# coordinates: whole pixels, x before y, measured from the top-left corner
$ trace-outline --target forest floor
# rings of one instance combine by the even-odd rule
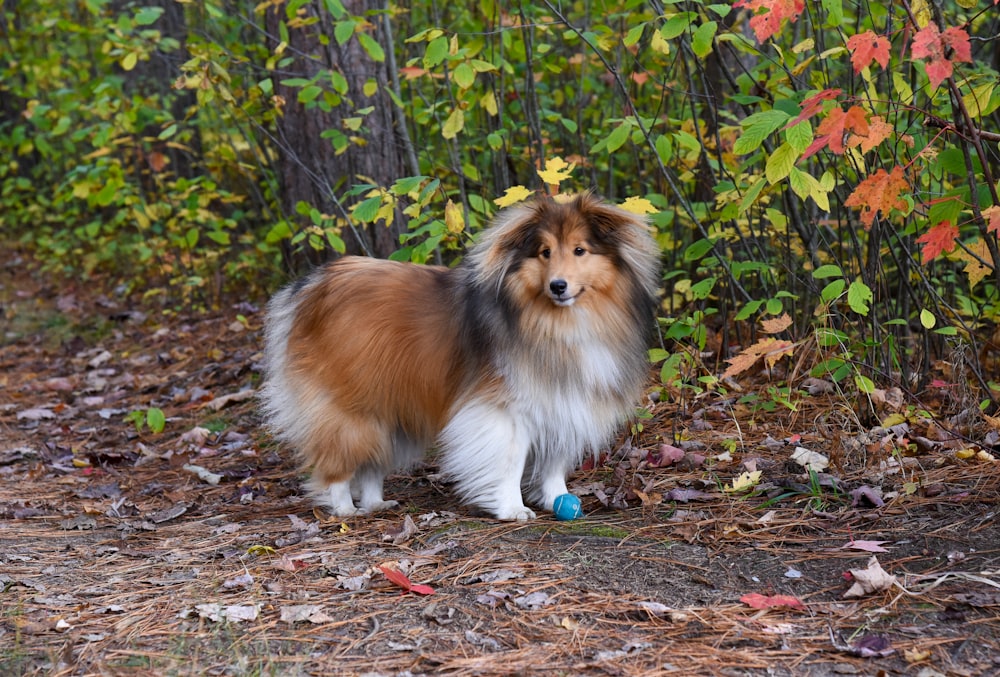
[[[252,395],[259,382],[262,312],[248,301],[208,313],[140,309],[83,285],[57,288],[10,259],[0,274],[0,675],[207,674],[501,675],[988,675],[1000,673],[1000,464],[989,458],[999,442],[987,419],[922,415],[891,391],[876,399],[874,413],[859,413],[837,393],[794,394],[792,408],[768,402],[762,375],[756,407],[720,392],[654,404],[639,434],[622,437],[604,460],[570,478],[587,514],[574,522],[557,522],[548,513],[529,523],[499,523],[461,505],[434,474],[434,462],[390,479],[386,495],[402,502],[396,511],[338,521],[313,510],[300,491],[302,476],[293,459],[263,434]],[[138,428],[128,415],[154,407],[167,414],[162,433]],[[811,474],[791,456],[805,448],[824,469]],[[742,473],[760,471],[753,489],[738,489]],[[927,410],[948,406],[945,386]]]

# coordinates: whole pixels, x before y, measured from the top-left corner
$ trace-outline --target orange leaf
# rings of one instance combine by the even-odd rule
[[[761,324],[764,332],[771,334],[779,333],[785,330],[792,324],[792,320],[788,314],[785,313],[779,317],[762,321]]]
[[[755,609],[766,609],[774,607],[786,607],[792,609],[805,610],[804,604],[795,597],[788,595],[763,595],[759,593],[749,593],[741,597],[740,601]]]
[[[864,179],[844,202],[845,206],[861,208],[860,220],[866,227],[870,228],[877,213],[881,211],[885,217],[893,208],[902,211],[907,209],[908,203],[899,195],[910,188],[902,167],[896,165],[889,174],[883,168]]]
[[[890,55],[890,43],[887,37],[876,35],[873,31],[869,30],[863,33],[855,35],[847,40],[847,48],[852,53],[851,60],[855,72],[859,73],[874,60],[884,69],[888,66]]]
[[[995,205],[983,210],[982,215],[987,222],[987,232],[991,232],[1000,237],[1000,206]]]
[[[932,227],[923,235],[915,241],[925,245],[922,251],[922,262],[926,264],[936,258],[943,252],[950,252],[954,250],[959,233],[957,226],[953,226],[950,221],[942,221]]]
[[[817,127],[816,132],[816,138],[803,154],[803,158],[808,158],[827,145],[832,152],[839,155],[845,152],[844,140],[848,132],[853,132],[856,136],[867,137],[869,133],[869,128],[866,111],[858,106],[853,106],[846,111],[838,107],[831,109],[827,115]]]
[[[866,153],[876,147],[893,133],[894,129],[892,125],[886,122],[881,116],[873,115],[868,122],[868,129],[867,134],[852,133],[848,138],[846,146],[850,148],[856,146],[860,146],[862,153]]]
[[[746,348],[735,357],[727,359],[730,365],[723,374],[722,378],[730,378],[750,368],[758,360],[763,358],[768,366],[772,367],[781,358],[792,354],[795,346],[793,342],[767,337]]]
[[[804,0],[738,0],[733,3],[733,7],[741,7],[749,9],[753,14],[749,23],[758,41],[763,42],[778,32],[784,19],[794,22],[805,8]]]

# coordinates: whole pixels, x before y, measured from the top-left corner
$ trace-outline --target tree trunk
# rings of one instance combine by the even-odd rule
[[[288,42],[274,78],[274,92],[285,100],[277,124],[279,154],[277,165],[281,187],[281,204],[288,218],[297,218],[296,204],[303,202],[325,214],[344,220],[354,198],[344,199],[345,192],[357,184],[368,183],[387,186],[406,174],[403,145],[397,131],[395,105],[387,93],[390,80],[387,61],[374,61],[354,35],[341,46],[334,37],[335,21],[321,1],[315,0],[300,7],[294,25],[289,25],[284,3],[267,10],[265,24],[272,49],[276,47],[282,23],[287,25]],[[386,257],[398,248],[403,225],[403,215],[398,211],[391,227],[382,222],[367,227],[343,228],[341,234],[348,254],[364,254]],[[280,81],[292,78],[311,78],[324,71],[336,72],[347,81],[347,90],[339,104],[324,110],[317,105],[307,106],[297,101],[301,88],[282,85]],[[371,23],[363,28],[388,53],[393,47],[385,32],[382,15],[372,10],[384,10],[384,2],[377,0],[343,0],[343,5],[353,17],[365,18]],[[330,140],[321,136],[326,130],[336,130],[353,138],[346,150],[337,155]],[[349,131],[345,121],[367,107],[373,108],[364,118],[360,129]],[[316,255],[313,251],[305,254],[314,262],[336,256],[331,249]],[[378,85],[371,95],[365,94],[365,85],[370,82]],[[318,79],[317,83],[329,90],[330,77]],[[291,261],[293,267],[299,267],[301,258]]]

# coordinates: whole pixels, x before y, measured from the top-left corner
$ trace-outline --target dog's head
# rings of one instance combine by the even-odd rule
[[[506,210],[498,216],[493,227],[485,233],[471,255],[478,266],[482,282],[495,285],[498,291],[504,288],[522,306],[545,303],[551,308],[567,308],[578,304],[589,305],[615,291],[638,286],[644,294],[655,296],[658,279],[658,252],[643,218],[608,204],[589,194],[584,194],[564,203],[546,198]]]

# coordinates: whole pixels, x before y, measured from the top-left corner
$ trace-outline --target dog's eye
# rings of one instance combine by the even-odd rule
[[[586,250],[582,247],[576,247],[574,250],[574,255],[577,256],[582,256],[586,254]]]
[[[539,254],[542,258],[547,259],[549,259],[551,255],[551,250],[548,248],[546,248],[541,250]]]

